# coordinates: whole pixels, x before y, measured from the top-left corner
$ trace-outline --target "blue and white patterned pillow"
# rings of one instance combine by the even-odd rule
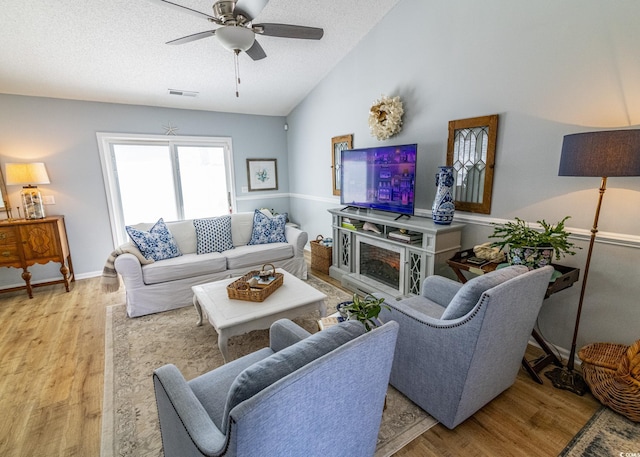
[[[171,233],[161,217],[154,226],[147,232],[136,229],[130,226],[125,227],[127,232],[133,241],[145,258],[157,261],[177,257],[182,255]]]
[[[268,217],[259,210],[255,210],[254,214],[253,229],[251,239],[248,244],[251,245],[263,244],[279,242],[287,242],[285,235],[285,228],[287,217],[286,213],[278,215],[272,218]]]
[[[214,252],[222,252],[234,248],[232,240],[231,227],[231,216],[223,216],[215,218],[199,219],[194,219],[193,223],[195,227],[197,240],[197,254],[204,254]]]

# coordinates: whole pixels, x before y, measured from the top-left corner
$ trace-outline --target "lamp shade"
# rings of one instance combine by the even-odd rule
[[[6,185],[26,185],[51,184],[44,163],[40,162],[35,163],[6,163]]]
[[[640,176],[640,129],[621,130],[590,132],[566,135],[563,142],[558,176],[588,176],[607,177]]]

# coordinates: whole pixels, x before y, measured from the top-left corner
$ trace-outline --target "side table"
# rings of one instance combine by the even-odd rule
[[[33,287],[64,283],[66,292],[70,291],[70,283],[75,280],[64,220],[64,216],[52,216],[41,219],[26,219],[4,220],[0,222],[0,267],[10,267],[23,269],[22,278],[26,284],[22,286],[0,289],[0,293],[26,289],[29,298],[33,298]],[[60,263],[61,279],[35,284],[31,283],[31,272],[27,269],[36,264],[45,264],[49,262],[55,262]]]
[[[468,279],[462,272],[467,271],[473,274],[479,275],[494,271],[499,264],[490,262],[480,265],[473,264],[468,262],[468,258],[474,256],[473,248],[459,252],[447,262],[456,275],[460,282],[465,283]],[[522,362],[523,366],[533,379],[538,383],[543,384],[542,380],[538,374],[542,369],[552,363],[559,367],[563,367],[562,363],[535,329],[532,330],[532,336],[545,353],[542,356],[532,361],[528,361],[524,356]],[[562,274],[554,282],[550,282],[545,295],[545,299],[551,295],[572,286],[578,280],[580,270],[577,268],[573,268],[555,264],[551,265]]]

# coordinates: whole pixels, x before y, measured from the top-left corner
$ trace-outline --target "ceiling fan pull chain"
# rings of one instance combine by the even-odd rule
[[[234,59],[236,86],[236,97],[239,97],[239,83],[240,85],[239,65],[238,56],[240,51],[238,50],[234,50]]]

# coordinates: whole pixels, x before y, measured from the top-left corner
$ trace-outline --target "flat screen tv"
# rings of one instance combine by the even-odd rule
[[[341,160],[341,204],[349,206],[386,211],[407,215],[413,215],[415,198],[415,183],[417,144],[375,147],[361,149],[343,150]]]

